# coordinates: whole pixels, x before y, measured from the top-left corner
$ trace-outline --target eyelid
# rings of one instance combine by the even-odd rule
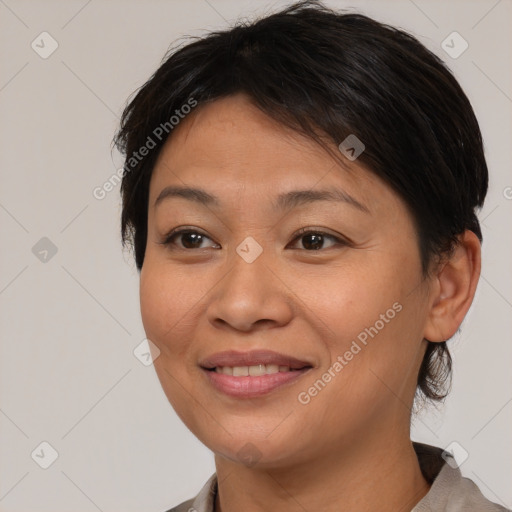
[[[353,245],[352,241],[348,239],[348,238],[338,234],[334,234],[327,231],[323,228],[308,227],[299,229],[294,235],[290,243],[294,243],[298,239],[303,236],[309,234],[317,234],[322,236],[325,238],[329,238],[336,241],[336,245],[341,246],[349,246]],[[315,251],[305,251],[308,252],[317,252]]]
[[[180,226],[175,228],[169,232],[164,236],[162,241],[158,242],[160,244],[165,246],[172,245],[176,245],[171,242],[172,238],[177,236],[181,234],[193,232],[198,234],[213,241],[210,237],[199,229],[195,227],[191,226]],[[186,251],[190,251],[191,249],[182,248],[178,246],[177,249],[182,249]]]
[[[292,240],[287,246],[294,243],[302,236],[309,234],[315,234],[323,236],[325,238],[329,238],[335,241],[335,246],[352,246],[353,242],[344,236],[327,232],[324,228],[306,227],[300,229],[292,235]],[[200,250],[205,248],[188,249],[177,246],[170,240],[173,238],[185,233],[196,233],[212,241],[213,239],[196,227],[190,226],[180,226],[175,228],[165,235],[164,236],[162,241],[158,242],[160,244],[166,246],[174,245],[179,250],[183,250],[189,252],[193,250]],[[298,249],[307,252],[318,252],[316,251],[309,251],[305,249]],[[214,243],[220,247],[220,244]],[[320,251],[328,249],[321,249]]]

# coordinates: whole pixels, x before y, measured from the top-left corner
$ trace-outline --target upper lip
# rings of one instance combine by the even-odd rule
[[[267,350],[254,350],[246,352],[230,351],[220,352],[207,357],[199,363],[202,368],[211,369],[218,367],[253,366],[261,364],[269,365],[272,364],[282,366],[287,366],[294,369],[299,369],[313,366],[309,362],[300,360],[294,357],[287,355]]]

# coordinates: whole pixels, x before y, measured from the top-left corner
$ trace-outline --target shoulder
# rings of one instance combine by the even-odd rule
[[[192,498],[172,508],[165,512],[194,512],[193,503],[195,498]]]
[[[215,472],[204,485],[196,497],[183,502],[180,504],[165,512],[213,512],[217,491],[217,476]]]
[[[510,512],[510,510],[489,500],[483,495],[478,487],[473,481],[468,478],[462,477],[459,468],[453,468],[447,463],[443,468],[434,482],[429,492],[413,510],[413,512],[436,512],[440,511],[453,512]]]
[[[439,448],[423,445],[415,447],[422,470],[432,485],[428,493],[414,508],[412,512],[510,512],[510,510],[487,499],[481,492],[477,485],[470,479],[462,476],[461,472],[452,455]],[[433,475],[434,470],[437,474]]]

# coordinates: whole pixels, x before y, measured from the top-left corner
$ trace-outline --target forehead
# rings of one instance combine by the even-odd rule
[[[395,195],[383,181],[358,163],[335,159],[315,141],[275,121],[262,112],[243,94],[238,94],[198,107],[175,128],[161,151],[152,176],[150,190],[150,202],[154,202],[162,188],[170,184],[201,186],[220,196],[232,193],[268,197],[293,188],[321,188],[341,185],[351,195],[357,194],[361,203],[374,204],[382,202],[384,189],[386,195]],[[337,151],[336,145],[332,144],[333,149]]]

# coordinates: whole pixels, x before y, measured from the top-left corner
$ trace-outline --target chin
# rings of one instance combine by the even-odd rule
[[[207,432],[207,437],[203,436],[204,432],[193,432],[215,455],[246,467],[264,469],[288,466],[297,462],[298,454],[304,452],[296,442],[290,442],[291,439],[299,439],[299,433],[295,434],[283,432],[279,436],[274,433],[269,436],[266,432],[254,432],[254,422],[252,428],[248,428],[245,434],[242,428],[236,431],[236,434],[230,435],[220,427],[221,433],[214,438],[211,431]]]

